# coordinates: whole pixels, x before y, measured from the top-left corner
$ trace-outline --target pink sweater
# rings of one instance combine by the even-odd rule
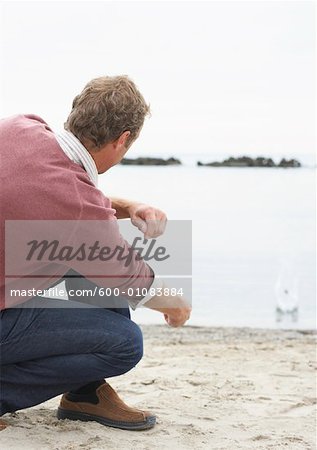
[[[0,203],[1,207],[0,248],[1,274],[0,283],[1,289],[0,308],[4,309],[12,304],[27,301],[25,297],[10,299],[5,294],[5,261],[4,249],[5,245],[5,220],[29,220],[82,221],[94,220],[89,238],[91,243],[98,241],[103,245],[116,244],[128,251],[129,245],[120,234],[114,210],[109,199],[93,185],[84,169],[70,160],[59,146],[51,129],[42,119],[34,115],[20,115],[0,120],[1,163],[1,192]],[[91,262],[88,272],[93,272],[91,276],[83,274],[102,287],[111,287],[118,286],[122,289],[150,287],[153,280],[153,272],[145,262],[135,257],[127,268],[123,260],[95,261],[91,271]],[[74,261],[64,261],[45,271],[47,278],[36,278],[36,274],[43,268],[43,261],[33,261],[31,265],[18,255],[15,264],[16,275],[34,276],[30,285],[37,289],[44,289],[50,286],[71,268],[82,273],[82,263]],[[100,228],[100,221],[111,221],[111,233],[107,236],[107,227]],[[142,297],[130,298],[130,305],[135,306]],[[111,273],[111,280],[101,277]]]

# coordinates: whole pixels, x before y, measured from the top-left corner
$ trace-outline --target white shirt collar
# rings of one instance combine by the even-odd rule
[[[60,146],[65,153],[71,160],[80,165],[85,169],[89,177],[95,186],[97,187],[98,183],[98,173],[97,168],[93,159],[87,149],[83,145],[76,137],[75,135],[67,130],[62,130],[64,131],[54,133],[57,140]]]

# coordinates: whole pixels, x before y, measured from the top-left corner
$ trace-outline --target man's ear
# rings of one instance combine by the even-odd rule
[[[126,144],[129,137],[131,133],[130,131],[124,131],[117,140],[116,143],[116,147],[117,145],[118,149],[126,148]]]

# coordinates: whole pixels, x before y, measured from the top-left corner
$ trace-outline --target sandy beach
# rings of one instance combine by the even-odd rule
[[[312,332],[259,330],[243,328],[207,328],[187,326],[181,329],[171,329],[166,326],[148,326],[143,326],[145,346],[145,356],[136,368],[127,374],[109,381],[127,403],[151,410],[157,414],[157,424],[153,429],[143,432],[124,431],[110,428],[94,423],[58,421],[54,414],[60,398],[56,398],[36,407],[4,416],[10,426],[1,432],[0,448],[4,450],[15,449],[49,450],[154,449],[204,449],[227,450],[268,449],[311,450],[316,449],[315,427],[316,407],[316,356],[315,352],[316,336]]]

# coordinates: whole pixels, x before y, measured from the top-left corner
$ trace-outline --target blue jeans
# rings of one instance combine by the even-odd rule
[[[0,332],[0,415],[36,405],[65,392],[76,389],[93,381],[120,375],[129,371],[139,362],[143,355],[143,342],[141,330],[130,318],[129,308],[103,308],[68,300],[66,309],[64,300],[47,299],[40,297],[36,297],[17,308],[12,308],[1,311]],[[76,289],[86,287],[93,283],[83,278],[66,278],[67,291],[71,287]],[[104,304],[105,300],[101,299],[99,304]]]

